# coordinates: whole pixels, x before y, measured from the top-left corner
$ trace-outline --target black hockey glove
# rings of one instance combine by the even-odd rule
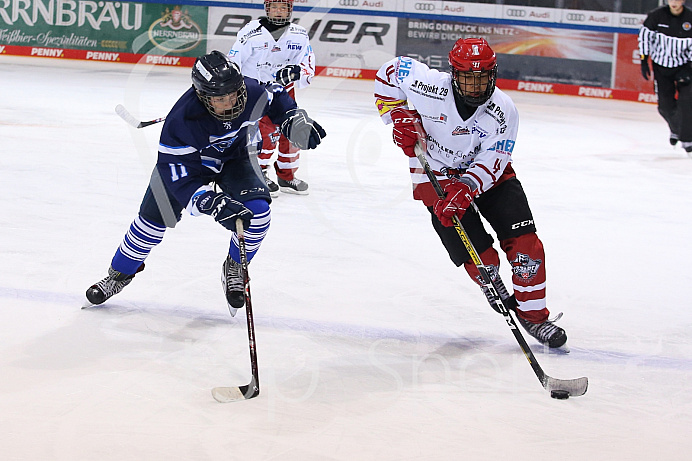
[[[648,56],[642,55],[641,58],[641,71],[642,75],[645,80],[649,80],[651,73],[648,62]]]
[[[277,71],[276,76],[276,82],[285,87],[291,83],[300,79],[301,67],[297,65],[289,65]]]
[[[220,224],[229,230],[235,231],[235,225],[238,218],[242,219],[246,228],[250,226],[250,221],[253,216],[253,212],[247,208],[240,202],[234,200],[229,196],[223,193],[219,193],[212,191],[208,191],[198,196],[194,203],[197,208],[200,212],[212,216]]]
[[[281,133],[288,138],[290,142],[300,149],[314,149],[320,144],[322,139],[326,136],[325,130],[315,121],[309,118],[304,109],[292,109],[287,112],[288,118],[281,124],[280,129]]]

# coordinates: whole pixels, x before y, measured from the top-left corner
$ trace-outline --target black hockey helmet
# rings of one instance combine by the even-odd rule
[[[497,60],[494,52],[486,40],[482,38],[465,38],[457,41],[449,54],[449,62],[452,75],[452,86],[458,97],[466,104],[473,107],[477,107],[485,103],[492,95],[495,89],[497,73]]]
[[[212,116],[222,121],[230,121],[236,118],[244,111],[247,100],[247,92],[243,76],[238,66],[220,51],[215,50],[197,59],[192,69],[192,82],[198,96]],[[224,97],[229,97],[233,107],[223,109],[221,114],[215,106],[223,105]]]

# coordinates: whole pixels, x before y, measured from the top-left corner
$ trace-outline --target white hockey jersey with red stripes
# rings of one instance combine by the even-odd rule
[[[396,107],[408,105],[420,114],[427,137],[427,155],[430,167],[438,173],[438,178],[443,184],[447,177],[438,172],[444,168],[461,170],[476,183],[479,193],[483,193],[513,173],[510,164],[518,130],[518,112],[513,102],[504,92],[496,88],[490,99],[484,104],[478,107],[475,113],[466,121],[459,115],[454,99],[451,74],[432,69],[420,62],[408,57],[398,57],[384,64],[377,73],[375,84],[375,99],[381,117],[386,125],[392,122],[389,111]],[[409,159],[415,198],[424,201],[426,205],[432,205],[437,197],[416,157]]]
[[[238,64],[244,75],[266,83],[275,81],[277,71],[288,65],[299,65],[301,69],[300,79],[286,86],[287,91],[294,87],[301,88],[308,86],[315,74],[315,58],[313,50],[310,44],[308,34],[305,28],[296,24],[289,24],[279,39],[275,40],[270,32],[260,24],[260,20],[252,20],[238,32],[237,39],[228,54],[229,58]]]

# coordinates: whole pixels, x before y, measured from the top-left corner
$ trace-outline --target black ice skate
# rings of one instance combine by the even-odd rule
[[[672,132],[671,132],[669,136],[669,141],[671,146],[675,146],[678,143],[679,139],[678,135]]]
[[[244,289],[244,284],[241,265],[233,260],[229,255],[224,262],[222,268],[222,283],[230,312],[233,317],[237,309],[243,307],[245,302]]]
[[[136,274],[144,269],[144,263],[138,269],[135,274],[124,274],[115,270],[110,266],[108,270],[108,276],[90,287],[86,292],[86,299],[93,305],[101,304],[119,292],[132,281]]]
[[[268,170],[264,169],[262,171],[265,182],[270,193],[271,198],[272,197],[277,197],[278,195],[279,190],[279,186],[272,180],[267,176],[267,171]]]
[[[547,319],[544,323],[535,324],[527,321],[518,316],[517,318],[522,327],[533,337],[542,344],[552,348],[560,348],[566,345],[567,336],[565,331],[554,323],[561,315],[552,321]]]
[[[281,192],[302,195],[308,195],[308,185],[305,181],[295,178],[289,181],[278,178],[278,185],[281,191]]]

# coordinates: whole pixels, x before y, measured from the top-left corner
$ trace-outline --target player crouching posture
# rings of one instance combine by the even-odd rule
[[[209,215],[225,228],[233,232],[228,253],[222,267],[222,282],[231,314],[244,305],[244,287],[235,225],[237,219],[243,219],[248,262],[254,257],[270,225],[270,195],[256,160],[249,156],[261,150],[261,138],[259,134],[259,120],[266,115],[281,128],[283,134],[302,149],[314,149],[326,134],[319,124],[311,120],[280,85],[260,83],[254,79],[242,77],[239,67],[218,50],[197,59],[192,70],[192,87],[181,96],[167,116],[161,132],[157,162],[138,214],[113,257],[107,277],[93,285],[85,293],[90,304],[101,304],[127,286],[138,272],[144,270],[144,261],[154,247],[162,241],[166,228],[175,226],[185,210],[194,216]]]
[[[524,191],[511,166],[511,157],[518,129],[518,113],[511,99],[495,86],[497,65],[495,53],[483,38],[458,39],[449,55],[451,74],[434,70],[409,57],[398,57],[384,64],[378,71],[375,84],[376,105],[385,124],[393,123],[393,140],[409,157],[414,199],[423,201],[431,214],[432,224],[455,266],[463,265],[473,280],[480,284],[480,274],[453,225],[453,216],[458,217],[491,275],[495,287],[506,305],[515,310],[520,324],[538,341],[552,348],[564,346],[567,339],[565,331],[550,320],[545,298],[545,256]],[[487,233],[473,203],[494,229],[512,268],[514,295],[510,296],[498,275],[499,255],[493,247],[493,238]],[[425,146],[427,160],[447,194],[444,200],[439,199],[414,153],[414,145],[419,141]]]

